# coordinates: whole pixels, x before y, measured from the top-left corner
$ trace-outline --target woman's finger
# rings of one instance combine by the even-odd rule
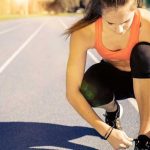
[[[119,147],[120,150],[121,148],[126,149],[128,147],[124,144],[120,144]]]
[[[132,146],[133,143],[130,141],[126,139],[125,141],[124,139],[124,145],[126,145],[126,148],[130,148],[128,147]]]
[[[129,138],[128,136],[128,140],[132,142],[133,142],[133,138]]]

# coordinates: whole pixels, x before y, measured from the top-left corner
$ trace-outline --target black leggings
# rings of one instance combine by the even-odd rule
[[[106,62],[103,60],[99,63],[93,65],[85,72],[82,83],[80,87],[80,91],[85,98],[92,107],[96,107],[104,105],[110,103],[113,99],[115,96],[115,100],[119,100],[123,99],[130,98],[130,97],[135,98],[134,94],[133,85],[133,78],[150,78],[150,43],[143,42],[136,44],[132,51],[130,60],[131,72],[122,71],[116,68],[112,65],[110,63]]]

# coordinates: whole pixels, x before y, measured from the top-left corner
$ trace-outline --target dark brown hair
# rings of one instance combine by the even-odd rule
[[[68,35],[66,36],[68,37],[74,32],[77,30],[78,30],[86,26],[87,26],[95,21],[100,17],[102,16],[102,9],[106,8],[107,7],[116,7],[121,6],[126,4],[129,0],[90,0],[85,10],[84,17],[82,19],[78,21],[69,28],[64,32],[64,35]],[[137,7],[142,7],[142,1],[144,0],[136,0],[137,2]]]

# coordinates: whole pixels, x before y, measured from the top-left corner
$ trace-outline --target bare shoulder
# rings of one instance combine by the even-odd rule
[[[138,8],[140,12],[142,18],[148,21],[149,20],[150,22],[150,11],[149,11],[146,9],[142,8]]]
[[[141,18],[141,24],[140,35],[140,39],[138,40],[143,41],[150,42],[150,35],[149,37],[150,33],[150,11],[149,11],[145,9],[141,9],[143,8],[139,9],[140,10]]]
[[[73,43],[82,45],[83,46],[87,48],[88,49],[93,48],[95,43],[94,44],[95,40],[94,35],[95,35],[94,30],[95,32],[95,23],[93,23],[89,25],[78,30],[73,33],[72,33],[71,37],[71,41],[73,41]]]

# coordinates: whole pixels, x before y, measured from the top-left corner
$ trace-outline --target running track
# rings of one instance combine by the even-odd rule
[[[67,40],[61,35],[65,29],[78,19],[81,17],[79,16],[62,16],[64,17],[56,16],[50,17],[39,17],[34,18],[13,20],[0,22],[0,149],[5,150],[28,150],[32,149],[49,150],[112,150],[112,149],[108,142],[101,139],[101,138],[94,129],[89,126],[75,111],[66,100],[65,93],[65,80],[66,65],[69,52],[69,46],[68,48],[69,39]],[[137,136],[139,125],[138,110],[134,99],[128,99],[119,102],[124,106],[124,114],[122,118],[122,124],[125,131],[129,136],[134,138]],[[101,59],[94,49],[90,49],[88,53],[86,69]],[[104,109],[96,108],[95,111],[103,118]],[[129,149],[133,150],[133,147]]]

